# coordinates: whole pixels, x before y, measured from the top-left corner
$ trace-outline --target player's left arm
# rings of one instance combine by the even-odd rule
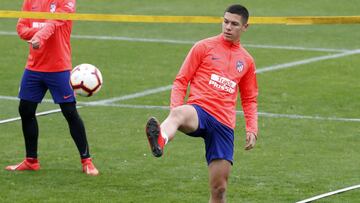
[[[39,29],[37,28],[32,28],[30,24],[30,20],[25,18],[19,18],[16,28],[18,34],[21,39],[26,40],[30,40]],[[30,1],[25,1],[23,2],[22,11],[31,11],[31,8]]]
[[[46,42],[46,40],[52,36],[57,28],[63,26],[66,22],[66,20],[49,20],[45,21],[46,25],[35,34],[28,42],[32,44],[33,48],[37,49]],[[76,0],[65,0],[59,6],[56,10],[55,12],[58,13],[75,13],[76,9]]]
[[[246,142],[245,149],[248,150],[252,149],[255,145],[257,139],[258,129],[257,103],[258,88],[257,84],[255,63],[252,60],[249,65],[249,68],[241,80],[239,84],[239,88],[241,100],[242,108],[243,108],[246,125]]]

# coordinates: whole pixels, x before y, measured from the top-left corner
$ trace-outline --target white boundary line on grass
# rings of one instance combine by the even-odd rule
[[[258,112],[258,115],[264,117],[275,118],[279,118],[300,119],[316,120],[331,121],[352,122],[360,122],[360,118],[347,118],[331,117],[311,116],[292,114],[279,114],[263,112]],[[123,108],[142,109],[153,109],[168,110],[169,108],[168,106],[164,106],[146,105],[141,105],[121,104],[96,104],[89,102],[78,102],[78,104],[85,106],[100,106],[119,107]],[[243,115],[243,111],[237,111],[235,112],[239,115]]]
[[[306,203],[316,200],[326,197],[340,193],[360,188],[360,184],[358,185],[357,185],[341,189],[331,192],[322,194],[317,196],[300,201],[296,202],[297,203]]]
[[[351,118],[331,117],[311,116],[292,114],[279,114],[263,112],[258,112],[258,115],[263,117],[274,118],[282,118],[310,120],[334,121],[341,122],[360,122],[360,118]],[[100,104],[91,102],[77,102],[77,104],[82,105],[79,107],[84,106],[98,106],[117,107],[121,108],[140,109],[152,109],[167,110],[170,108],[167,106],[143,105],[122,104],[104,103]],[[18,100],[18,98],[14,97],[4,96],[0,96],[0,99],[13,100]],[[235,112],[239,115],[243,115],[243,111],[237,111]],[[52,100],[48,100],[44,102],[51,103],[52,103]],[[0,125],[2,121],[0,119]]]
[[[346,51],[348,52],[339,53],[323,56],[310,58],[302,60],[290,62],[266,67],[262,68],[256,70],[256,73],[259,74],[266,72],[272,71],[289,68],[293,68],[299,65],[302,65],[316,62],[326,60],[338,58],[356,54],[360,54],[360,49],[356,49],[358,50]],[[172,86],[173,85],[167,85],[169,86],[164,86],[153,89],[148,89],[143,91],[128,95],[101,100],[95,101],[91,103],[95,105],[98,104],[103,104],[121,101],[128,99],[138,98],[152,94],[170,90]]]
[[[360,49],[355,49],[357,50],[353,50],[345,52],[329,55],[322,56],[310,58],[302,60],[292,62],[276,65],[271,66],[259,69],[256,71],[258,74],[270,71],[278,70],[297,66],[325,60],[333,59],[343,57],[352,55],[356,54],[360,54]]]
[[[51,110],[37,113],[36,112],[36,116],[41,116],[50,114],[55,113],[61,112],[61,109],[53,109],[55,110]],[[3,120],[0,120],[0,124],[8,123],[11,122],[19,120],[21,120],[21,117],[16,117],[12,118]]]
[[[144,91],[131,94],[113,98],[89,102],[89,104],[96,105],[106,104],[115,102],[120,101],[137,98],[145,96],[162,92],[169,90],[172,88],[172,85],[167,85],[169,86],[158,87],[160,88],[149,89]]]
[[[71,35],[72,38],[77,39],[81,39],[102,40],[125,41],[142,42],[160,43],[177,44],[193,44],[196,42],[194,41],[181,40],[165,39],[143,38],[121,37],[123,36],[103,36],[97,35],[99,36],[93,35]],[[345,49],[341,49],[319,48],[310,48],[304,47],[290,46],[268,45],[245,44],[244,46],[247,47],[256,48],[275,49],[296,50],[310,51],[329,52],[346,52],[351,50]],[[0,35],[9,36],[17,36],[17,32],[0,31]]]
[[[335,121],[354,122],[360,122],[360,118],[350,118],[332,117],[313,116],[300,115],[294,114],[279,114],[263,112],[258,112],[258,114],[259,116],[277,118],[282,118],[297,119],[301,119],[318,120],[322,120]],[[241,112],[242,114],[244,113],[242,112]]]
[[[45,111],[37,113],[36,112],[36,116],[42,116],[55,113],[61,112],[61,109],[54,109],[52,110]],[[11,122],[19,120],[21,120],[21,117],[16,117],[8,119],[0,120],[0,124],[2,124]],[[79,108],[82,108],[82,106],[76,106],[77,110]]]
[[[247,45],[252,47],[261,48],[286,49],[298,50],[302,50],[336,52],[342,52],[334,54],[317,57],[310,58],[302,60],[285,63],[261,68],[256,71],[258,74],[271,71],[288,68],[324,60],[332,59],[360,53],[360,49],[354,50],[339,50],[333,49],[311,48],[284,46],[260,45]],[[119,97],[110,98],[108,99],[90,102],[82,102],[83,105],[92,106],[104,105],[105,106],[119,106],[126,107],[133,106],[130,108],[164,108],[164,107],[140,105],[121,105],[111,104],[114,102],[137,98],[169,90],[171,89],[172,85],[171,85],[150,89],[140,92]],[[74,35],[71,37],[82,39],[116,40],[136,41],[149,42],[176,43],[181,43],[185,44],[195,43],[190,41],[168,40],[155,39],[135,38],[122,37],[100,36]],[[359,119],[355,118],[341,118],[325,117],[294,115],[279,114],[265,113],[258,113],[261,115],[271,117],[283,117],[297,119],[309,119],[324,120],[347,121],[351,121],[358,122]],[[12,36],[17,35],[16,32],[10,32],[0,31],[0,35],[10,35]],[[4,96],[0,96],[0,99],[17,100],[17,98],[13,97]],[[44,100],[44,102],[52,102],[52,100]]]

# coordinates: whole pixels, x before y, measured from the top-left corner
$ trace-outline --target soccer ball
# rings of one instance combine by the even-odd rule
[[[73,69],[71,73],[70,79],[70,83],[76,94],[82,96],[89,97],[93,95],[98,92],[101,88],[103,81],[102,75],[99,69],[93,65],[89,64],[80,64]]]

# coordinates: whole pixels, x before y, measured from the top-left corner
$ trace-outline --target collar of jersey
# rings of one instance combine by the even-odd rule
[[[234,42],[233,42],[226,40],[225,39],[222,33],[221,35],[220,33],[219,38],[220,38],[222,43],[227,47],[232,48],[239,48],[240,46],[240,41]]]

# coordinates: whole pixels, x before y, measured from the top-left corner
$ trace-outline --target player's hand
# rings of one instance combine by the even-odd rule
[[[247,132],[246,135],[246,141],[245,150],[250,150],[255,147],[256,142],[257,138],[255,133],[251,132]]]
[[[33,49],[39,49],[40,47],[40,40],[36,38],[34,39],[34,38],[28,41],[27,42],[31,45]]]

